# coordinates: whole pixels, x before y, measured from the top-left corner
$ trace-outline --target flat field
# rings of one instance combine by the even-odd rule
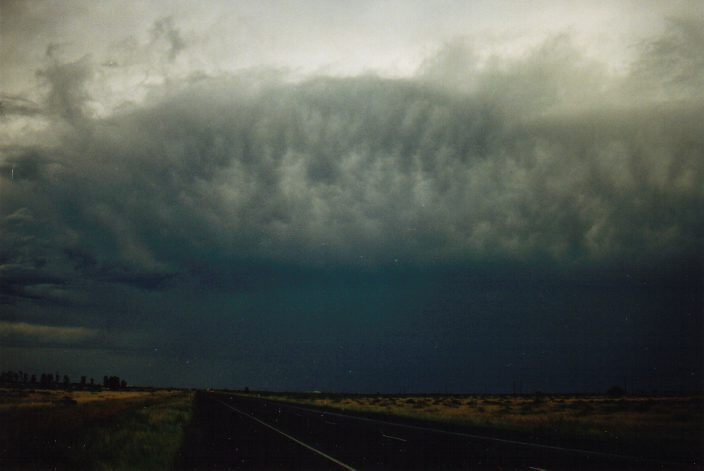
[[[165,390],[145,391],[70,391],[55,389],[0,389],[0,469],[50,468],[59,469],[167,469],[172,465],[182,444],[184,427],[190,419],[192,396],[190,392]]]
[[[69,404],[73,401],[77,404],[82,404],[99,401],[152,399],[171,395],[174,393],[167,391],[140,391],[126,390],[122,391],[104,390],[77,390],[0,388],[0,412],[12,409],[27,409],[45,407],[54,407]]]
[[[331,394],[259,394],[274,399],[358,412],[381,414],[468,428],[479,432],[587,449],[666,459],[691,459],[700,462],[704,448],[704,396],[631,396],[615,397],[600,395],[357,395]]]

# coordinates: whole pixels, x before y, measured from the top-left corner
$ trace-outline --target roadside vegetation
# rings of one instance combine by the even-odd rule
[[[0,468],[105,469],[170,469],[183,442],[183,429],[190,419],[193,395],[189,392],[164,390],[146,391],[79,391],[2,389],[0,393],[0,442]]]
[[[80,390],[76,391],[59,389],[25,389],[3,388],[0,392],[0,412],[11,409],[29,409],[47,407],[54,407],[60,405],[85,404],[98,401],[151,399],[164,393],[162,392],[157,393],[149,391],[127,390],[122,391],[102,390],[90,391]]]
[[[704,442],[704,396],[621,396],[597,395],[405,395],[275,394],[259,393],[268,398],[350,411],[396,416],[467,428],[477,431],[511,436],[528,437],[534,440],[582,448],[679,460],[701,459]]]

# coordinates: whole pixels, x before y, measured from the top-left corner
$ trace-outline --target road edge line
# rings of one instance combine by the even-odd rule
[[[218,399],[216,401],[240,414],[245,416],[273,430],[287,438],[304,447],[331,461],[345,469],[352,471],[356,471],[354,468],[319,450],[286,433],[271,425],[241,410]]]
[[[384,420],[329,411],[327,410],[302,407],[294,403],[287,403],[279,401],[280,404],[299,410],[320,413],[333,416],[337,416],[351,419],[399,427],[413,430],[417,430],[456,436],[473,439],[496,442],[531,448],[537,448],[548,449],[561,452],[595,456],[606,458],[618,459],[635,463],[646,463],[663,465],[668,466],[689,466],[689,463],[677,463],[660,460],[620,454],[575,448],[565,447],[540,443],[534,443],[488,436],[478,435],[460,432],[393,422]]]

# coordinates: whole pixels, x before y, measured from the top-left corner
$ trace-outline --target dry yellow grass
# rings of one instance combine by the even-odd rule
[[[563,396],[449,395],[389,396],[381,395],[291,394],[269,396],[276,399],[352,411],[386,414],[429,421],[509,432],[525,433],[584,443],[652,444],[677,449],[681,452],[700,448],[704,434],[704,398],[700,396],[628,396],[620,397],[598,396]]]
[[[73,469],[170,469],[183,439],[183,429],[190,419],[193,393],[188,391],[166,390],[144,391],[84,391],[0,389],[0,447],[3,451],[0,461],[0,468],[17,469],[42,469],[46,468]]]
[[[22,389],[0,388],[0,411],[19,408],[37,408],[50,407],[62,404],[69,398],[79,404],[83,404],[96,401],[131,400],[154,398],[164,398],[177,393],[169,390],[147,391],[113,391],[109,390],[83,391],[70,391],[58,389]]]

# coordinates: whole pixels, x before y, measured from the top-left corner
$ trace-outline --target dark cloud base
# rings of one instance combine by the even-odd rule
[[[674,79],[661,68],[665,53],[690,44],[698,38],[685,23],[672,25],[672,34],[647,48],[629,76],[618,78],[592,72],[574,52],[550,43],[527,58],[493,69],[457,69],[458,50],[443,51],[411,79],[386,79],[373,76],[295,80],[282,71],[261,70],[223,78],[198,77],[170,83],[143,103],[102,118],[93,116],[85,84],[93,78],[90,59],[48,66],[41,75],[49,88],[42,107],[14,96],[4,111],[12,119],[36,119],[48,123],[33,144],[15,143],[0,148],[0,280],[4,321],[91,327],[106,334],[103,361],[131,350],[148,365],[170,365],[160,373],[127,360],[138,382],[264,387],[300,389],[399,390],[503,390],[515,379],[540,390],[594,390],[628,381],[642,390],[702,387],[702,286],[704,102],[688,61]],[[8,338],[3,347],[18,361],[35,364],[47,356],[22,351],[20,339]],[[158,31],[171,34],[175,55],[185,43],[167,22]],[[39,339],[37,347],[71,349]]]

